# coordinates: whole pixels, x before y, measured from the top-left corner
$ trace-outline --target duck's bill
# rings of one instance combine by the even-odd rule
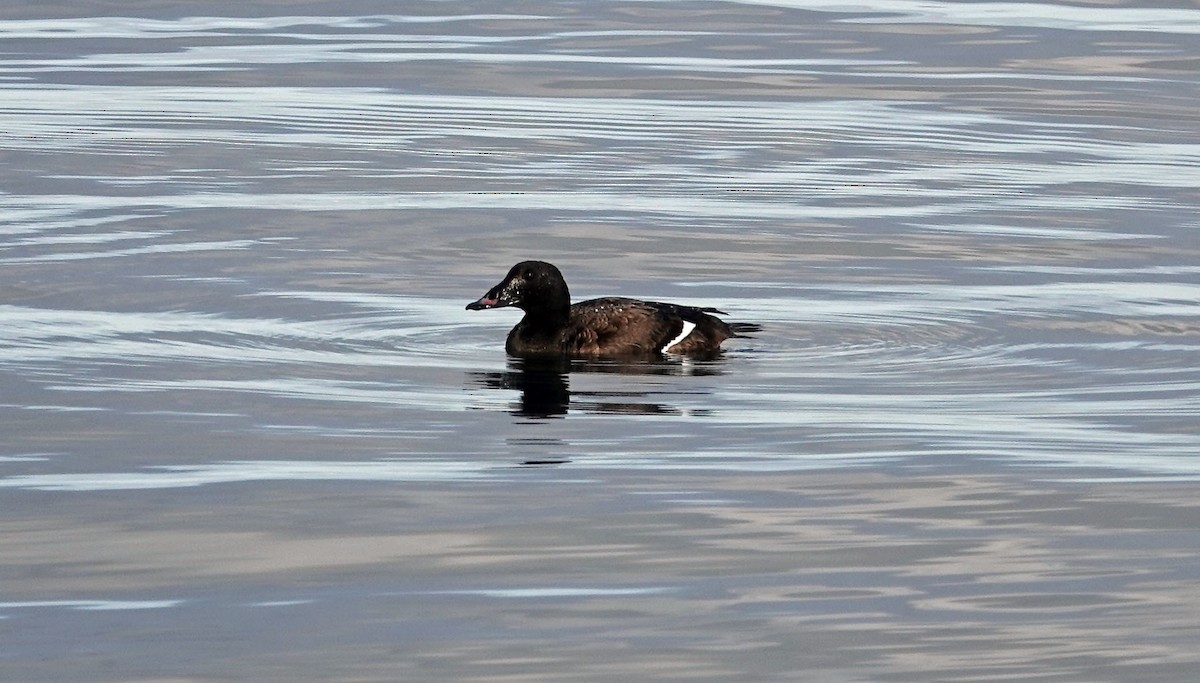
[[[466,310],[483,310],[507,306],[510,305],[509,303],[495,298],[490,298],[485,295],[485,296],[476,301],[471,303],[466,306]]]

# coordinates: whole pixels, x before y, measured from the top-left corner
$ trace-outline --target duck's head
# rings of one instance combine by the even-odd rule
[[[570,307],[570,294],[561,272],[552,264],[541,261],[524,261],[513,266],[503,280],[478,300],[467,305],[466,310],[481,310],[511,306],[515,306],[527,312],[565,312]]]

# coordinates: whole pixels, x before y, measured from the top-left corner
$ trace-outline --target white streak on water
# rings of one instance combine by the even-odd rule
[[[461,459],[427,459],[407,458],[401,461],[350,462],[290,461],[248,461],[222,462],[200,465],[163,466],[132,472],[68,473],[14,476],[0,479],[0,488],[74,492],[184,488],[215,484],[273,481],[341,481],[386,482],[457,481],[504,478],[512,472],[485,463]]]
[[[441,591],[430,591],[408,594],[431,595],[450,595],[473,596],[508,599],[571,598],[631,597],[663,594],[678,590],[668,587],[641,587],[619,588],[585,587],[525,587],[527,588],[507,589],[502,588]]]
[[[99,611],[161,609],[175,607],[183,604],[184,600],[138,600],[134,601],[122,600],[52,600],[46,601],[0,602],[0,610],[13,609],[62,608],[90,611]]]
[[[1121,32],[1125,31],[1190,34],[1200,33],[1200,10],[1189,8],[1144,8],[1094,7],[1053,3],[1021,2],[949,2],[933,0],[764,0],[733,0],[740,4],[784,7],[815,11],[877,15],[881,13],[887,15],[850,18],[841,21],[864,23],[914,23],[1042,28],[1082,31]]]

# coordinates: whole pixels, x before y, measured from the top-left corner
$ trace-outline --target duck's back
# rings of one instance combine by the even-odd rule
[[[715,309],[707,309],[657,302],[614,297],[582,301],[571,306],[569,319],[562,336],[563,348],[568,354],[582,356],[648,355],[666,352],[684,354],[711,353],[717,351],[721,342],[737,334],[732,328],[709,313],[720,313]]]

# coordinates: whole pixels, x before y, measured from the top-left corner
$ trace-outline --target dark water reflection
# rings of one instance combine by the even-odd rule
[[[566,415],[570,401],[570,392],[567,378],[569,367],[567,362],[544,359],[510,359],[507,371],[501,372],[471,373],[472,381],[489,389],[518,391],[521,399],[512,406],[512,414],[524,417],[549,417]]]
[[[509,357],[506,371],[468,373],[472,382],[487,389],[518,391],[520,398],[511,407],[512,415],[537,418],[564,416],[571,410],[585,413],[639,415],[683,415],[683,409],[672,405],[666,399],[672,391],[661,386],[657,392],[649,389],[637,391],[601,390],[571,392],[570,375],[586,373],[668,377],[713,376],[722,374],[721,360],[666,359],[654,360],[595,360]],[[690,411],[694,416],[704,411]]]
[[[555,681],[668,680],[967,681],[1184,681],[1200,667],[1200,428],[1200,118],[1200,10],[1185,3],[861,1],[517,3],[504,1],[119,2],[0,2],[0,645],[0,681]],[[535,363],[504,358],[505,311],[483,320],[460,310],[479,285],[525,257],[556,262],[579,297],[622,295],[716,306],[765,329],[711,362]]]

